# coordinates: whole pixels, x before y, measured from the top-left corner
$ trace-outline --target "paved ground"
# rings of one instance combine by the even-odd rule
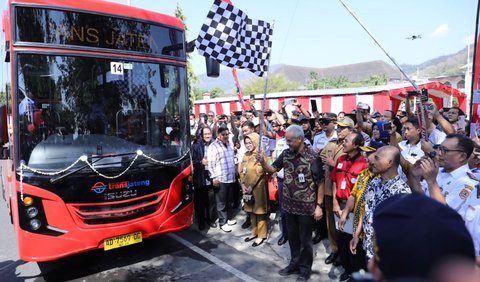
[[[0,231],[0,281],[158,281],[295,281],[296,277],[292,276],[286,278],[278,276],[277,271],[288,264],[289,253],[288,244],[279,247],[276,243],[280,235],[274,215],[271,216],[269,237],[266,243],[256,248],[251,247],[251,243],[245,243],[243,239],[249,235],[249,230],[242,230],[240,226],[245,217],[242,212],[237,216],[238,224],[234,226],[232,233],[225,233],[217,228],[199,232],[195,223],[191,228],[178,233],[164,235],[146,240],[142,243],[106,252],[100,250],[75,256],[42,266],[43,269],[55,269],[47,275],[43,275],[39,267],[36,263],[25,262],[18,259],[12,227],[6,212],[5,204],[2,199],[0,203],[0,223],[2,227]],[[327,251],[329,241],[325,240],[315,246],[315,256],[311,281],[337,281],[342,269],[323,264]]]

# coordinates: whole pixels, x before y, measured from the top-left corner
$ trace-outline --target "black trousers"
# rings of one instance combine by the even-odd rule
[[[361,269],[366,269],[366,255],[363,249],[361,239],[359,242],[356,249],[357,253],[355,255],[351,253],[350,248],[350,242],[353,238],[352,235],[338,230],[337,231],[338,249],[340,258],[342,265],[347,273],[352,273]],[[339,200],[339,204],[342,210],[345,209],[346,201]]]
[[[228,219],[232,216],[232,207],[231,203],[232,199],[232,194],[237,186],[235,182],[231,183],[220,183],[220,187],[214,187],[215,197],[218,217],[219,221],[219,225],[222,226],[226,224]]]
[[[278,178],[277,176],[278,188],[278,198],[280,217],[280,223],[282,236],[289,238],[288,237],[287,228],[285,211],[284,211],[282,207],[283,195],[283,191],[284,181],[282,178]]]
[[[216,212],[216,205],[215,194],[213,190],[213,185],[209,185],[204,187],[195,187],[194,194],[194,200],[195,214],[197,219],[197,223],[200,225],[213,223],[217,217]]]
[[[285,213],[289,246],[290,246],[291,261],[290,265],[294,266],[299,268],[301,274],[310,276],[313,260],[312,225],[312,217],[309,215],[298,215],[287,213]]]

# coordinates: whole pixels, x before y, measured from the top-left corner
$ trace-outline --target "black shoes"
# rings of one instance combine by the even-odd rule
[[[254,237],[247,237],[243,240],[246,242],[249,242],[257,238],[257,236],[252,236]]]
[[[288,265],[288,266],[278,271],[278,274],[282,276],[287,276],[293,274],[298,274],[299,272],[299,268],[295,266],[291,265]]]
[[[288,238],[285,236],[280,236],[282,237],[278,240],[277,244],[280,246],[283,245],[288,242]]]
[[[337,253],[331,253],[325,260],[325,264],[332,264],[337,259],[338,255]]]
[[[262,245],[265,240],[266,239],[262,239],[259,243],[255,242],[253,242],[252,247],[257,247],[261,245],[261,243]]]
[[[320,233],[316,233],[316,234],[312,240],[313,244],[318,244],[322,240],[327,237],[325,236],[324,236]]]
[[[241,227],[242,229],[246,229],[251,227],[251,222],[250,220],[246,220],[242,225]]]
[[[210,227],[213,228],[217,228],[217,224],[215,222],[211,222],[213,223],[210,223]]]

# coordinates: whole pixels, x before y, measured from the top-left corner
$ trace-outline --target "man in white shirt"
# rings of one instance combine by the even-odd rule
[[[438,166],[443,168],[439,169],[431,158],[421,160],[419,165],[420,171],[415,172],[416,178],[416,183],[413,188],[417,191],[422,191],[420,184],[420,176],[424,177],[428,186],[428,190],[426,194],[442,203],[446,204],[460,214],[466,223],[467,228],[474,239],[476,247],[479,248],[480,240],[480,231],[475,224],[480,216],[480,202],[479,181],[470,170],[468,164],[468,160],[473,151],[474,145],[472,140],[460,134],[449,134],[442,144],[435,147],[438,155]],[[480,257],[480,252],[476,248],[476,256]],[[480,261],[479,257],[476,261]]]

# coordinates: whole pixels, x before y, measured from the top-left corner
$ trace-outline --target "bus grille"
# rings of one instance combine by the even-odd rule
[[[154,195],[119,203],[107,203],[98,205],[91,205],[85,204],[73,206],[76,214],[80,220],[82,222],[87,225],[91,225],[108,224],[124,222],[145,216],[153,213],[157,211],[161,204],[161,199],[158,195]]]

